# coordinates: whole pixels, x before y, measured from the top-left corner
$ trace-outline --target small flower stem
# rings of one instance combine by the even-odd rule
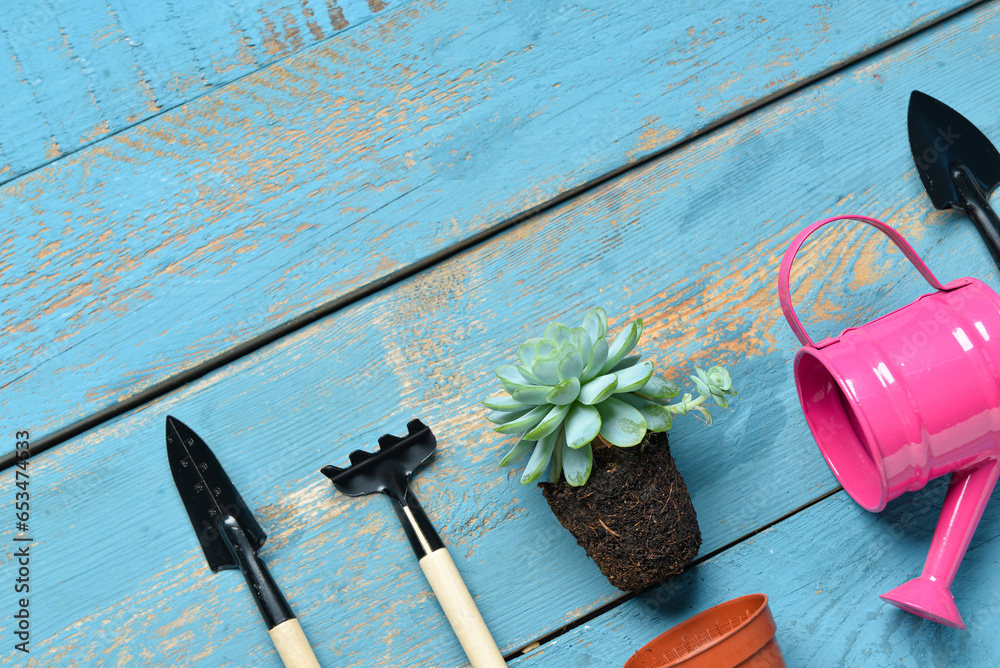
[[[701,405],[709,397],[702,395],[698,398],[688,402],[683,400],[675,404],[669,404],[665,406],[667,410],[675,414],[681,413],[681,409],[680,406],[684,405],[686,410],[691,410]]]

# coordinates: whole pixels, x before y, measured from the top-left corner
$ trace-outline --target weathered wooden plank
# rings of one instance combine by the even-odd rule
[[[486,372],[549,319],[578,317],[594,302],[610,305],[618,323],[639,315],[648,321],[643,349],[677,379],[686,375],[689,360],[727,362],[743,393],[734,410],[709,431],[688,420],[672,432],[672,449],[688,481],[703,529],[704,551],[717,549],[825,492],[834,484],[799,415],[788,364],[796,347],[775,303],[774,278],[781,252],[800,226],[835,209],[879,215],[900,227],[943,280],[970,273],[995,282],[998,276],[976,234],[960,216],[932,215],[909,163],[905,134],[871,130],[902,125],[907,95],[934,62],[944,85],[929,91],[953,102],[973,117],[1000,93],[1000,83],[967,66],[973,52],[987,74],[1000,59],[991,28],[998,8],[987,6],[745,118],[374,296],[39,457],[31,466],[38,503],[32,523],[38,542],[37,660],[71,666],[123,660],[142,666],[169,652],[180,665],[276,662],[237,575],[208,575],[162,456],[163,417],[170,413],[188,422],[208,440],[273,536],[266,553],[324,663],[341,666],[461,664],[461,655],[383,499],[337,498],[316,470],[418,415],[439,430],[441,448],[434,462],[416,475],[416,490],[446,541],[502,648],[513,650],[618,596],[549,513],[537,489],[519,487],[516,472],[499,470],[495,464],[511,440],[491,433],[476,402],[495,388]],[[898,255],[858,232],[824,237],[804,256],[810,267],[795,292],[817,328],[877,315],[921,289]],[[4,525],[0,537],[9,544],[13,527]]]
[[[943,479],[895,501],[880,515],[865,512],[842,492],[578,628],[509,663],[513,666],[585,666],[590,668],[617,667],[644,644],[688,616],[731,598],[755,592],[767,593],[778,628],[777,637],[788,666],[899,666],[905,668],[995,666],[1000,647],[993,629],[1000,610],[1000,580],[995,576],[1000,556],[1000,512],[988,507],[952,588],[968,630],[951,629],[904,612],[879,600],[878,596],[920,573],[946,486]]]
[[[0,164],[0,183],[6,182],[51,161],[179,105],[348,28],[362,25],[388,3],[362,0],[259,0],[235,2],[199,0],[179,6],[162,2],[110,2],[14,2],[5,4],[0,34],[0,84],[4,93],[0,98],[0,145],[4,148]]]
[[[734,113],[940,15],[935,3],[919,2],[898,10],[866,2],[770,9],[720,0],[686,16],[663,16],[658,3],[552,4],[418,3],[300,54],[26,176],[0,189],[0,206],[9,220],[0,239],[4,296],[0,405],[5,419],[45,434],[119,402],[256,335],[360,288],[634,160],[674,144]],[[751,183],[735,165],[723,185]],[[762,137],[752,148],[766,161],[772,144]]]

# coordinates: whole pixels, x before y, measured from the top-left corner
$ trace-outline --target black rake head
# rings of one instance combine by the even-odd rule
[[[402,502],[406,492],[406,481],[413,472],[435,452],[436,439],[431,430],[418,419],[414,419],[407,423],[407,435],[400,437],[386,433],[378,439],[379,451],[372,453],[361,450],[352,451],[349,456],[352,465],[345,468],[329,465],[322,468],[321,473],[328,477],[340,492],[349,496],[358,496],[378,492],[384,492]]]

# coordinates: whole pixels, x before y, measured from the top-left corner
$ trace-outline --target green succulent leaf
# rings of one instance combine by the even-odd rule
[[[552,407],[540,422],[530,431],[526,433],[524,437],[530,440],[539,440],[553,432],[561,426],[570,408],[569,404],[565,405],[559,405]]]
[[[520,434],[529,431],[539,424],[548,413],[551,408],[547,405],[541,405],[534,408],[520,417],[502,424],[494,429],[497,432],[506,434],[515,433]]]
[[[497,424],[506,424],[524,415],[533,408],[529,406],[527,410],[505,411],[492,411],[487,417],[488,420]]]
[[[652,375],[653,371],[653,364],[650,360],[614,373],[618,379],[618,383],[615,393],[633,392],[645,386]]]
[[[549,403],[557,405],[566,405],[570,404],[577,399],[581,391],[581,385],[578,378],[573,377],[560,382],[546,395],[545,400]]]
[[[697,376],[690,376],[691,380],[695,383],[696,387],[700,394],[707,397],[711,397],[711,390],[706,382]]]
[[[628,327],[618,334],[614,341],[610,346],[607,360],[602,368],[602,373],[607,373],[623,360],[634,347],[641,336],[643,324],[641,319],[637,319],[631,323]]]
[[[590,359],[590,354],[593,344],[593,340],[584,328],[578,327],[571,330],[573,334],[577,349],[585,363]]]
[[[592,470],[592,447],[589,442],[578,449],[567,448],[563,450],[562,470],[567,482],[571,485],[577,487],[581,486],[587,482]]]
[[[624,358],[609,371],[612,372],[616,372],[633,366],[639,362],[642,356],[639,354],[627,356]]]
[[[641,442],[647,430],[647,425],[644,417],[636,408],[614,397],[608,397],[606,400],[596,405],[601,417],[602,423],[600,434],[605,440],[614,445],[621,447],[631,447]]]
[[[510,391],[512,396],[516,401],[533,405],[542,405],[548,403],[547,396],[554,388],[546,385],[532,386],[518,386],[511,389],[512,384],[505,384],[504,387]]]
[[[560,380],[574,377],[579,378],[584,370],[584,364],[583,359],[579,352],[572,351],[562,358],[558,365],[558,376]]]
[[[533,406],[521,403],[516,401],[511,397],[507,395],[501,395],[497,397],[491,397],[481,402],[483,406],[489,409],[499,411],[505,411],[530,410]]]
[[[522,376],[513,365],[502,365],[495,370],[495,374],[502,383],[511,383],[524,384],[524,379]]]
[[[677,396],[680,392],[680,388],[677,384],[654,375],[648,381],[644,386],[636,391],[639,394],[656,399],[668,399]]]
[[[565,442],[563,438],[563,432],[560,430],[553,451],[549,476],[549,482],[555,484],[559,482],[562,471],[564,455],[566,448]]]
[[[615,396],[637,409],[643,416],[646,421],[647,429],[652,432],[664,432],[670,429],[672,425],[672,413],[663,405],[637,395],[630,393]]]
[[[566,417],[565,424],[565,440],[569,448],[577,449],[592,442],[599,432],[601,425],[600,413],[595,407],[575,402],[571,407]]]
[[[607,315],[603,308],[594,308],[585,315],[583,322],[583,327],[589,335],[592,341],[605,337],[607,330]]]
[[[735,395],[735,391],[731,390],[732,381],[728,372],[724,367],[714,366],[709,369],[706,375],[710,385],[724,392],[732,391]]]
[[[558,371],[559,359],[555,357],[536,357],[532,365],[531,373],[538,378],[541,383],[553,386],[560,382]]]
[[[585,369],[581,376],[581,381],[586,382],[591,380],[597,376],[607,359],[609,347],[606,340],[603,337],[596,340],[591,350],[590,358],[587,362]]]
[[[713,421],[712,415],[704,406],[698,406],[693,409],[702,415],[702,417],[708,426],[711,426]]]
[[[513,447],[504,457],[499,464],[502,466],[507,466],[521,460],[532,449],[535,444],[533,441],[529,441],[522,438]]]
[[[555,356],[560,363],[568,357],[572,355],[579,355],[575,345],[576,344],[569,343],[563,345],[557,352]]]
[[[602,402],[614,392],[618,384],[618,377],[614,374],[607,374],[596,378],[585,384],[580,388],[579,397],[579,401],[584,404],[593,405]]]
[[[525,485],[535,482],[543,473],[550,461],[558,433],[559,432],[553,432],[537,442],[526,466],[521,478],[521,483]]]
[[[514,381],[503,380],[501,383],[502,388],[511,395],[518,389],[533,387],[535,385],[522,378],[520,380]]]
[[[550,339],[545,339],[543,338],[536,344],[535,357],[551,357],[558,350],[559,346],[556,342]]]
[[[517,366],[517,371],[523,378],[522,382],[526,382],[529,384],[543,384],[535,375],[531,373],[530,369],[524,366]]]
[[[554,322],[547,326],[544,334],[545,338],[553,340],[560,346],[567,342],[573,341],[573,336],[569,327],[563,324]]]
[[[538,343],[543,339],[535,337],[529,339],[518,348],[518,357],[522,365],[530,369],[530,366],[535,356],[535,350]]]

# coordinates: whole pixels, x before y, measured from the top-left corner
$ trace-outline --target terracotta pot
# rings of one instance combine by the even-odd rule
[[[658,636],[633,655],[623,668],[787,668],[774,635],[776,626],[768,605],[768,597],[763,594],[750,594],[722,603],[691,617]]]

